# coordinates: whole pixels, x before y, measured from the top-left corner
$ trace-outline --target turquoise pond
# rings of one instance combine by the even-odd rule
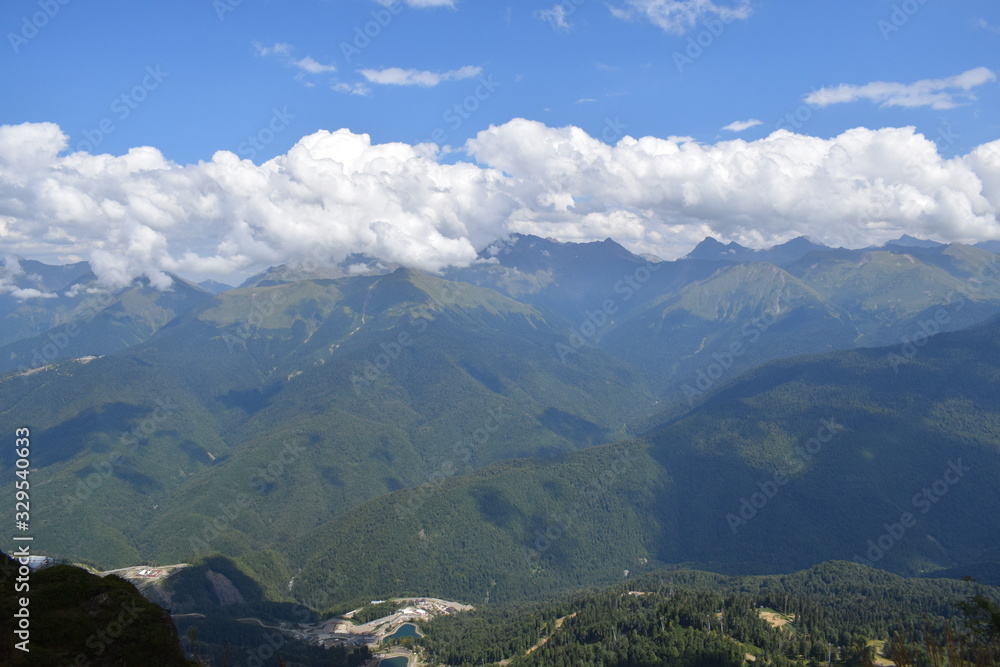
[[[378,667],[406,667],[408,663],[407,657],[393,657],[395,658],[385,659],[380,661]]]
[[[393,634],[386,637],[386,639],[392,639],[408,637],[418,637],[420,636],[415,625],[407,623],[401,626]],[[400,663],[400,665],[405,665],[405,663]],[[388,663],[380,663],[384,665]]]

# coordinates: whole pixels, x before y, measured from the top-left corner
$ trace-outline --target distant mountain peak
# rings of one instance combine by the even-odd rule
[[[714,237],[708,236],[696,246],[695,250],[702,248],[720,248],[727,247],[723,243]]]
[[[384,275],[396,269],[399,265],[382,261],[368,255],[353,253],[339,263],[316,266],[300,266],[285,264],[269,267],[265,270],[248,278],[238,286],[241,288],[271,286],[304,280],[323,279],[334,279],[348,276],[363,275]]]
[[[886,242],[883,246],[894,245],[910,247],[929,248],[934,248],[946,245],[936,241],[916,238],[908,234],[904,234],[898,239]]]
[[[745,247],[735,242],[724,244],[713,237],[708,237],[697,245],[685,258],[689,259],[735,262],[766,262],[778,265],[794,262],[810,252],[830,250],[828,246],[816,243],[805,236],[799,236],[783,243],[766,249],[757,250]]]
[[[639,257],[611,238],[602,241],[584,242],[564,242],[549,238],[513,233],[508,238],[491,243],[478,254],[481,259],[497,258],[502,265],[522,270],[533,271],[556,266],[584,262],[590,264],[626,259],[640,261]]]
[[[975,244],[976,247],[995,253],[1000,254],[1000,240],[990,240]]]
[[[198,286],[213,294],[218,294],[235,288],[233,286],[210,279],[206,279],[198,283]]]
[[[724,244],[714,237],[706,237],[686,256],[691,259],[721,259],[720,255],[735,255],[741,252],[753,252],[746,248],[735,242]]]
[[[813,242],[808,236],[801,235],[774,247],[780,247],[801,246],[805,245],[821,247],[827,247],[823,245]]]

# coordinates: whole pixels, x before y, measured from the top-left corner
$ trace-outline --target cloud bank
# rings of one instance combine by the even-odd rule
[[[922,80],[909,84],[893,82],[874,82],[859,86],[844,84],[834,87],[823,88],[812,93],[804,98],[807,103],[822,107],[840,103],[847,103],[864,100],[878,103],[882,106],[920,107],[925,106],[940,110],[953,108],[964,102],[976,99],[970,89],[989,83],[995,82],[997,78],[994,72],[985,67],[979,67],[948,78]]]
[[[0,127],[0,254],[64,261],[89,259],[102,280],[115,286],[143,274],[159,285],[169,284],[165,270],[193,277],[244,276],[269,265],[319,259],[338,263],[351,253],[365,253],[391,262],[431,271],[475,261],[476,250],[515,231],[572,241],[615,239],[635,251],[680,257],[707,234],[761,248],[803,234],[825,244],[861,247],[907,234],[970,243],[1000,237],[1000,140],[977,147],[966,156],[942,158],[933,142],[910,128],[854,129],[827,140],[780,130],[763,139],[702,144],[682,138],[623,137],[612,146],[575,127],[552,128],[535,121],[517,119],[482,131],[464,147],[469,161],[446,163],[433,145],[372,144],[368,135],[343,130],[306,135],[284,155],[259,165],[222,150],[209,161],[185,166],[168,161],[153,147],[138,147],[121,156],[66,153],[69,139],[55,123],[36,123]]]

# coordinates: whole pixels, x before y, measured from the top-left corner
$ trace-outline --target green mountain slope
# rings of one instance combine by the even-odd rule
[[[717,385],[760,363],[784,356],[852,347],[860,336],[857,327],[847,312],[789,273],[771,264],[738,264],[725,266],[707,278],[690,283],[677,292],[664,294],[641,307],[601,340],[601,348],[630,362],[656,371],[665,404],[676,403],[675,411],[685,411]]]
[[[727,577],[695,571],[658,571],[604,590],[581,592],[543,603],[483,607],[469,613],[438,618],[422,627],[425,636],[417,641],[432,660],[458,667],[487,664],[534,665],[723,665],[770,664],[779,666],[828,664],[863,665],[880,644],[890,652],[902,649],[929,665],[928,646],[945,648],[950,623],[953,644],[963,643],[971,655],[978,652],[979,664],[993,664],[998,649],[969,634],[959,603],[976,595],[997,600],[999,590],[967,582],[907,579],[852,563],[831,562],[781,577]],[[921,629],[918,641],[912,629]]]
[[[314,281],[227,291],[180,316],[141,344],[88,363],[65,362],[29,375],[7,375],[0,383],[2,424],[30,425],[41,446],[34,462],[47,482],[37,490],[40,512],[36,524],[54,553],[97,561],[108,567],[146,559],[181,561],[216,550],[235,556],[281,545],[379,495],[513,457],[551,455],[623,437],[627,415],[649,406],[653,399],[640,377],[626,365],[596,351],[584,351],[565,365],[552,351],[562,337],[537,310],[491,291],[401,269],[390,275]]]
[[[524,599],[545,592],[619,580],[626,569],[637,573],[656,563],[695,563],[727,571],[774,572],[809,566],[829,558],[856,559],[897,572],[918,573],[1000,559],[1000,539],[989,527],[1000,508],[1000,495],[993,483],[1000,466],[1000,327],[996,323],[933,338],[911,356],[902,348],[857,350],[770,363],[720,388],[692,413],[653,433],[648,439],[595,448],[553,460],[509,462],[417,490],[401,491],[355,509],[348,519],[330,523],[296,544],[293,552],[308,560],[292,591],[338,590],[349,594],[363,589],[377,595],[431,591],[464,599]],[[416,506],[394,521],[395,508]]]
[[[67,314],[79,301],[64,294],[77,283],[93,281],[94,277],[89,264],[85,262],[56,266],[16,257],[0,258],[0,315],[3,325],[0,329],[0,345],[43,333],[60,322],[67,320]],[[62,298],[51,298],[63,291]]]
[[[947,330],[959,329],[979,321],[994,311],[1000,294],[1000,267],[997,256],[984,250],[959,244],[932,248],[888,246],[883,250],[859,251],[839,251],[810,254],[791,265],[787,269],[850,314],[864,338],[859,340],[869,345],[889,344],[907,333],[930,311],[942,306],[949,308],[949,317],[945,324]]]
[[[0,646],[0,660],[4,665],[44,667],[67,665],[138,665],[155,664],[167,667],[195,665],[184,658],[177,634],[168,612],[143,598],[133,585],[116,576],[100,577],[71,565],[55,565],[27,575],[28,590],[18,593],[15,589],[15,580],[19,577],[17,561],[0,552],[0,580],[3,584],[0,607],[5,619],[11,619],[22,609],[19,599],[27,595],[29,619],[27,653],[14,646],[22,640],[11,631],[5,631]]]
[[[708,392],[742,372],[770,360],[823,351],[896,344],[941,332],[961,329],[993,317],[1000,307],[1000,258],[982,249],[957,244],[930,248],[887,246],[885,250],[815,250],[778,268],[771,264],[727,264],[707,278],[693,281],[675,293],[666,293],[637,309],[602,338],[599,346],[618,357],[656,372],[656,386],[666,407],[655,411],[645,423],[649,426],[683,414]]]
[[[0,373],[12,370],[31,372],[63,359],[108,355],[140,343],[181,314],[207,300],[212,295],[202,288],[175,276],[170,289],[162,290],[153,287],[143,279],[122,290],[108,291],[93,286],[93,275],[88,280],[78,281],[54,298],[27,300],[5,316],[2,340],[7,342],[0,349]]]
[[[961,245],[846,251],[792,242],[756,264],[718,259],[646,260],[613,243],[563,244],[521,236],[484,254],[483,261],[443,278],[411,270],[292,282],[294,271],[280,266],[241,287],[212,296],[186,282],[166,293],[135,285],[72,338],[103,357],[62,361],[0,376],[0,429],[28,425],[39,441],[36,527],[53,553],[114,567],[149,559],[176,562],[220,552],[248,567],[272,595],[298,594],[300,584],[326,591],[341,576],[352,594],[412,592],[439,586],[442,593],[514,599],[589,583],[607,583],[657,563],[698,562],[729,570],[774,571],[868,553],[868,543],[901,522],[902,511],[874,514],[876,508],[913,506],[904,482],[933,484],[956,458],[994,470],[994,365],[985,328],[944,361],[944,349],[963,335],[928,337],[984,319],[1000,307],[997,255]],[[902,572],[920,572],[996,559],[995,545],[976,546],[961,511],[987,512],[998,500],[976,485],[947,485],[956,510],[922,516],[876,562]],[[797,447],[820,434],[821,419],[833,419],[819,442],[830,466],[783,468]],[[745,375],[739,373],[779,357],[888,341],[896,347],[775,363]],[[3,348],[9,366],[45,342],[42,337]],[[625,439],[644,432],[656,433],[643,442]],[[12,452],[0,450],[0,463],[12,464]]]

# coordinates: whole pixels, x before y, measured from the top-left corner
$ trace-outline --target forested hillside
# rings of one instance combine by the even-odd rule
[[[909,357],[897,347],[835,353],[770,363],[720,388],[691,413],[655,431],[647,437],[549,459],[506,462],[466,476],[392,494],[355,509],[350,517],[327,524],[294,548],[307,562],[292,591],[365,589],[382,595],[429,590],[471,601],[529,599],[539,593],[621,581],[624,571],[641,572],[658,563],[693,563],[723,572],[781,572],[810,566],[832,557],[860,562],[902,573],[985,571],[1000,558],[1000,546],[990,518],[1000,511],[1000,496],[992,480],[1000,464],[1000,325],[996,322],[953,334],[940,334]]]
[[[984,627],[968,603],[978,598],[995,610],[1000,594],[997,589],[968,582],[906,579],[852,563],[833,562],[787,576],[732,578],[695,571],[658,571],[600,592],[582,593],[548,604],[499,606],[437,619],[425,626],[426,636],[418,641],[432,662],[459,667],[500,663],[518,666],[676,665],[742,667],[748,663],[781,666],[827,664],[828,659],[840,665],[870,665],[874,659],[890,657],[905,665],[904,655],[923,665],[991,665],[1000,654],[1000,626]],[[969,662],[932,662],[937,648],[943,654],[958,650]]]
[[[690,563],[724,572],[778,573],[841,557],[905,573],[989,573],[1000,558],[989,518],[1000,511],[1000,498],[988,481],[998,468],[997,324],[957,331],[1000,311],[997,254],[972,246],[895,244],[858,250],[832,249],[800,239],[764,252],[704,243],[689,257],[669,262],[632,254],[613,241],[578,245],[518,235],[486,248],[474,265],[439,276],[385,265],[331,279],[276,266],[240,287],[213,295],[181,281],[165,291],[139,283],[121,292],[74,340],[107,340],[105,325],[121,329],[117,344],[97,358],[65,358],[0,377],[0,428],[30,425],[39,447],[32,463],[47,482],[32,491],[41,511],[33,524],[52,552],[109,568],[144,561],[185,562],[220,553],[242,565],[274,601],[310,598],[319,609],[345,598],[431,592],[474,601],[526,600],[589,585],[607,585],[662,564]],[[71,313],[74,286],[90,280],[83,268],[41,267],[17,278],[19,288],[52,290],[47,313]],[[28,313],[32,301],[5,303],[10,316]],[[829,352],[890,341],[889,347]]]
[[[11,667],[53,667],[65,665],[144,665],[155,659],[155,664],[165,667],[191,667],[196,664],[184,658],[176,630],[167,611],[143,598],[133,585],[114,575],[102,578],[77,567],[63,564],[45,568],[26,576],[19,572],[19,562],[0,552],[0,612],[3,616],[5,629],[0,644],[0,662]],[[16,648],[15,644],[25,639],[14,634],[15,613],[22,609],[21,599],[29,599],[27,651]],[[15,582],[20,576],[22,587],[15,591]]]

